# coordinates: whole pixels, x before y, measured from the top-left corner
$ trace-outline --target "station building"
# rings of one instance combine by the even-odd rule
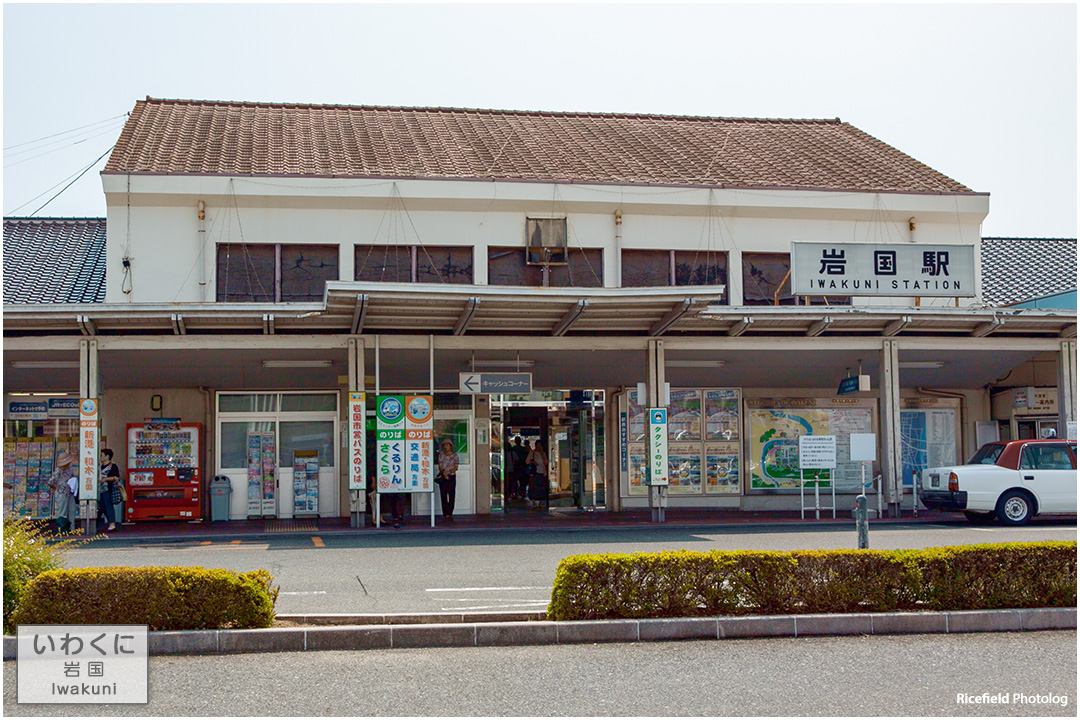
[[[1076,240],[981,238],[990,199],[841,120],[779,120],[145,99],[137,102],[102,174],[106,219],[6,218],[4,240],[5,513],[47,516],[42,480],[76,433],[79,398],[98,398],[103,442],[114,449],[138,517],[209,517],[211,478],[230,485],[229,518],[340,517],[364,509],[365,495],[349,491],[348,393],[387,394],[435,394],[435,437],[452,439],[459,455],[457,514],[525,511],[502,492],[507,444],[515,437],[545,441],[549,455],[549,507],[647,508],[646,407],[668,408],[669,508],[801,509],[796,439],[806,433],[837,436],[838,466],[830,472],[841,512],[866,485],[892,512],[913,501],[912,480],[923,466],[961,461],[989,439],[1076,431]],[[923,273],[894,290],[826,283],[842,259],[866,250],[923,260]],[[528,373],[532,392],[476,394],[463,385],[463,374]],[[874,435],[874,464],[852,461],[845,440],[852,434]],[[412,511],[427,514],[432,496],[413,495]],[[817,289],[806,290],[800,272],[819,269]],[[970,264],[941,264],[943,248]],[[843,379],[860,376],[852,392],[838,393]],[[1036,258],[1009,270],[1021,250]]]

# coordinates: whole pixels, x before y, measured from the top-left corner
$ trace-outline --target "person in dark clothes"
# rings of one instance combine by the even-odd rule
[[[113,451],[108,448],[102,448],[100,454],[99,507],[100,512],[104,515],[105,519],[108,523],[107,530],[113,532],[116,528],[115,506],[122,501],[119,483],[121,482],[119,468],[113,461]]]
[[[453,442],[449,439],[445,439],[442,443],[438,461],[439,470],[436,482],[439,486],[443,517],[449,522],[453,522],[453,514],[456,491],[456,476],[458,468],[458,456],[454,449]]]
[[[518,435],[514,441],[514,445],[509,448],[508,455],[510,462],[510,480],[508,492],[511,498],[521,498],[525,496],[527,476],[526,460],[529,450],[522,445],[522,438]]]

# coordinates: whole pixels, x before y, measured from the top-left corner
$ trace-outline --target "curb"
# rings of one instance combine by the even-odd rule
[[[911,634],[944,634],[1077,629],[1077,608],[1038,608],[1034,609],[757,616],[621,620],[554,621],[527,619],[482,620],[468,614],[388,616],[280,616],[284,619],[326,620],[327,624],[319,627],[149,632],[149,655],[204,655],[263,652],[286,652],[444,647],[475,647],[716,639]],[[4,636],[3,660],[16,660],[16,636]],[[329,624],[357,620],[357,624]]]
[[[343,535],[361,538],[387,538],[431,533],[506,532],[540,532],[553,531],[562,532],[635,530],[645,527],[662,530],[684,530],[688,528],[705,531],[741,530],[756,530],[774,528],[829,530],[852,530],[855,522],[847,518],[827,519],[818,520],[768,520],[737,522],[691,522],[669,521],[663,524],[647,522],[619,524],[537,525],[437,526],[433,528],[426,525],[406,526],[397,531],[387,532],[388,524],[377,530],[371,525],[360,527],[328,527],[310,531],[267,532],[258,530],[230,532],[195,531],[190,534],[172,534],[162,535],[131,533],[99,533],[93,536],[111,540],[124,545],[150,543],[165,544],[222,540],[268,541],[285,537],[320,535],[327,536]],[[871,528],[916,523],[948,524],[952,523],[963,524],[963,520],[944,518],[926,521],[915,518],[881,518],[872,522]]]

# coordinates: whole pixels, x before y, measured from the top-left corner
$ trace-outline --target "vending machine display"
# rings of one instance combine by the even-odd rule
[[[188,423],[158,418],[139,424],[128,424],[127,429],[127,477],[128,499],[126,506],[127,520],[164,519],[201,519],[201,467],[202,425],[197,423]]]

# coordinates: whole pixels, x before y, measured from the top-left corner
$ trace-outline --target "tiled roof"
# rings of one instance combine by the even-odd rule
[[[102,303],[105,297],[106,237],[106,220],[102,218],[5,218],[3,238],[3,304],[72,303]]]
[[[973,193],[968,188],[840,120],[744,119],[647,115],[254,103],[150,99],[138,101],[105,168],[104,173],[169,173],[173,174],[517,180],[521,181],[677,185],[934,193]]]
[[[1078,265],[1077,240],[1052,238],[983,238],[981,244],[981,268],[983,301],[993,305],[1009,305],[1052,294],[1076,290]]]

